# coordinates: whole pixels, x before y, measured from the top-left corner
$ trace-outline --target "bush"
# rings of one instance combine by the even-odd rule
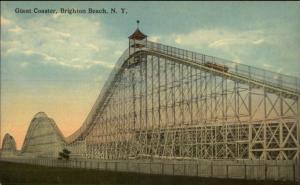
[[[59,158],[58,159],[60,160],[64,159],[65,160],[69,160],[70,158],[70,156],[71,152],[69,150],[65,149],[64,148],[62,152],[59,152]]]

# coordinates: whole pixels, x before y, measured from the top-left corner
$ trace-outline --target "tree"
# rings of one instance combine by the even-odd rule
[[[60,151],[59,154],[58,160],[59,159],[60,160],[64,160],[62,159],[66,160],[69,160],[70,156],[70,153],[72,153],[68,150],[64,148],[61,153]]]

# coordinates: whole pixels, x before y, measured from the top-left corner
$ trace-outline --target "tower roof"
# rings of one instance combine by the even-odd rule
[[[130,39],[138,40],[142,40],[146,38],[148,36],[146,35],[139,30],[139,25],[140,21],[138,19],[137,21],[137,28],[133,34],[128,37]]]
[[[146,35],[139,30],[139,28],[137,28],[133,34],[128,37],[130,39],[138,40],[142,40],[148,36]]]

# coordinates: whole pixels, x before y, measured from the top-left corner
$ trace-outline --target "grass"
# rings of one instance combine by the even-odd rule
[[[55,185],[59,184],[64,185],[90,185],[94,184],[103,185],[220,185],[266,185],[294,185],[290,182],[260,181],[246,180],[225,179],[207,178],[193,177],[173,176],[151,175],[133,173],[115,172],[103,171],[84,169],[56,168],[29,165],[25,164],[20,164],[5,162],[0,162],[0,185]]]

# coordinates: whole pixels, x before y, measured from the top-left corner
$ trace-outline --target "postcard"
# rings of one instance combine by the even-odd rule
[[[230,184],[234,185],[257,184],[300,184],[300,54],[299,50],[300,42],[300,2],[214,2],[154,1],[145,2],[125,1],[63,1],[57,2],[1,1],[1,74],[0,185],[13,184],[47,184],[154,185],[164,184],[189,185]]]

